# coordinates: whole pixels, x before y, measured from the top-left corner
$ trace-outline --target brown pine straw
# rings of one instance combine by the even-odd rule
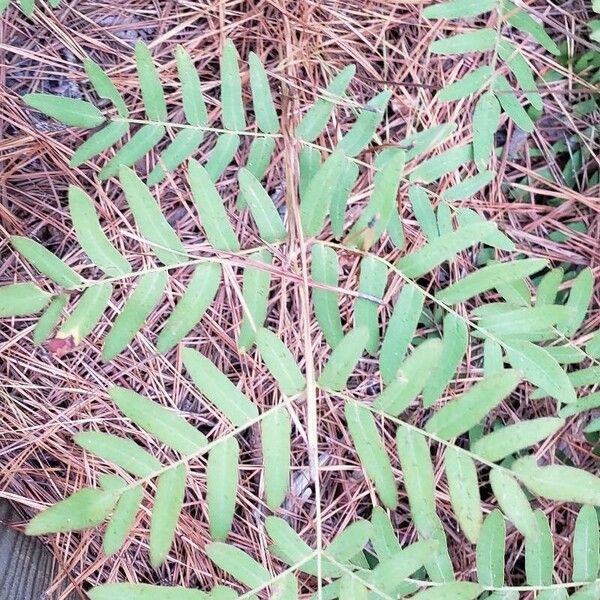
[[[379,134],[383,144],[394,145],[410,132],[452,120],[459,128],[445,147],[471,140],[472,99],[448,104],[435,101],[435,92],[476,67],[485,57],[477,54],[461,59],[433,56],[426,51],[431,41],[466,29],[467,23],[425,21],[421,1],[245,0],[95,2],[91,0],[66,0],[54,12],[40,4],[31,20],[12,7],[0,21],[0,246],[0,282],[37,280],[38,274],[9,247],[7,235],[30,235],[77,268],[88,262],[76,242],[67,211],[66,186],[77,183],[93,196],[108,234],[139,270],[153,263],[140,249],[139,238],[116,181],[98,185],[96,164],[72,170],[66,165],[73,148],[85,138],[85,132],[57,127],[23,105],[18,97],[31,90],[90,97],[80,60],[88,55],[104,67],[125,95],[134,118],[143,116],[131,45],[140,38],[150,44],[170,96],[172,120],[182,119],[173,52],[181,43],[196,60],[208,102],[211,124],[219,127],[218,56],[224,37],[232,38],[243,58],[252,50],[260,55],[277,84],[277,104],[284,109],[283,130],[288,133],[332,73],[353,61],[359,68],[350,95],[360,105],[387,84],[393,92],[392,107]],[[15,502],[26,518],[84,486],[97,485],[100,472],[114,472],[109,466],[82,451],[71,441],[75,432],[93,429],[133,438],[165,462],[174,457],[119,414],[105,392],[110,385],[127,386],[171,408],[177,408],[211,439],[229,430],[223,418],[202,399],[183,372],[179,347],[162,357],[152,348],[158,329],[185,288],[191,269],[177,270],[165,300],[127,351],[106,365],[100,358],[101,341],[132,286],[118,285],[110,308],[96,329],[74,352],[57,360],[31,343],[34,318],[5,319],[0,326],[0,496]],[[510,33],[538,74],[558,67],[566,78],[542,89],[546,117],[530,138],[515,139],[514,125],[506,121],[502,132],[516,148],[513,158],[504,154],[496,160],[497,179],[484,193],[459,204],[483,212],[515,240],[522,254],[591,266],[599,280],[600,189],[586,185],[586,176],[599,168],[596,140],[587,141],[593,150],[577,190],[541,179],[535,170],[545,164],[558,174],[562,166],[551,153],[551,144],[598,122],[597,113],[582,118],[570,113],[571,105],[599,91],[559,65],[535,43]],[[204,462],[194,461],[174,549],[163,567],[153,572],[147,560],[147,537],[153,487],[148,487],[143,508],[124,550],[109,559],[100,552],[102,528],[45,538],[61,565],[60,580],[68,579],[82,597],[91,584],[112,581],[134,581],[207,588],[223,581],[243,590],[213,566],[202,550],[209,538],[206,516]],[[343,399],[320,394],[316,397],[320,467],[320,521],[325,545],[341,528],[360,517],[368,518],[376,497],[358,464],[343,421]],[[242,271],[237,260],[225,269],[226,281],[201,323],[186,342],[212,359],[262,410],[281,400],[272,379],[254,351],[240,356],[235,339],[243,313],[238,299]],[[297,204],[288,202],[289,244],[276,248],[267,326],[279,334],[302,366],[306,365],[305,325],[310,333],[310,358],[318,372],[329,352],[315,321],[305,322],[301,261],[302,245],[297,233]],[[243,458],[240,494],[231,542],[252,555],[277,574],[284,566],[268,554],[258,432],[253,428],[240,436]],[[586,25],[590,3],[580,0],[559,3],[537,0],[527,3],[557,41],[567,39],[572,54],[589,48]],[[157,188],[161,206],[187,247],[196,254],[210,253],[180,171]],[[458,579],[475,581],[475,550],[456,529],[442,468],[443,447],[431,444],[436,470],[438,510],[448,536],[451,555]],[[556,453],[580,467],[598,472],[597,454],[581,432],[587,417],[576,416],[557,434],[535,449],[541,460],[550,460]],[[556,544],[555,582],[569,582],[571,571],[570,541],[576,512],[574,505],[534,501],[548,515]],[[287,182],[294,181],[297,144],[279,141],[277,157],[268,171],[266,187],[284,211],[287,199],[296,199]],[[529,401],[525,385],[486,420],[510,423],[556,413],[553,401]],[[315,543],[317,515],[313,489],[289,497],[283,515],[308,543]],[[244,248],[261,245],[247,213],[233,209],[237,191],[235,166],[228,169],[218,185]],[[387,422],[382,428],[400,486],[400,507],[392,515],[402,545],[415,540],[395,450],[394,427]],[[405,183],[399,197],[407,241],[406,250],[396,251],[386,237],[374,250],[389,262],[425,242],[407,202]],[[299,482],[308,468],[306,399],[295,400],[294,477]],[[482,346],[474,338],[457,378],[438,404],[442,404],[481,377]],[[365,400],[381,389],[375,359],[365,357],[351,381],[351,396]],[[506,585],[524,585],[523,539],[509,524]],[[431,290],[472,270],[477,252],[467,251],[449,267],[439,269],[419,284]],[[330,148],[354,119],[352,106],[341,107],[319,144]],[[369,167],[363,170],[348,214],[349,224],[357,217],[372,188],[373,172]],[[356,290],[360,255],[342,251],[342,288]],[[574,339],[580,345],[600,326],[599,290],[596,285],[589,321]],[[385,324],[402,283],[391,277],[380,315]],[[415,406],[405,415],[411,424],[423,425],[432,411]],[[458,180],[453,173],[432,187],[435,204],[443,191]],[[342,294],[342,317],[351,324],[354,297]],[[496,506],[487,485],[481,488],[486,512]],[[554,230],[570,233],[566,242],[551,242],[547,235]],[[587,234],[569,232],[568,223],[585,221]],[[302,575],[303,594],[314,593],[316,582]],[[247,138],[236,159],[236,167],[244,164],[249,142]],[[418,334],[439,333],[439,324],[424,324]],[[508,193],[512,185],[526,192],[518,201]],[[365,151],[360,160],[371,166],[374,155]],[[460,309],[464,317],[482,299]],[[551,197],[562,200],[556,207],[546,203]],[[532,147],[540,148],[542,157],[531,156]],[[64,598],[50,589],[48,598]],[[206,147],[196,157],[205,160]]]

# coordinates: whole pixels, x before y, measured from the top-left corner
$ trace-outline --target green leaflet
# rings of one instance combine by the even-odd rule
[[[345,159],[344,154],[340,151],[334,151],[314,174],[307,186],[305,193],[301,196],[300,215],[303,230],[306,236],[311,237],[321,232],[329,206],[330,199],[338,183],[339,172],[342,170]]]
[[[308,546],[291,526],[284,520],[278,517],[270,516],[265,519],[265,527],[273,543],[271,547],[273,553],[281,560],[290,566],[295,564],[304,560],[313,553],[312,549]],[[312,574],[317,574],[317,567],[316,560],[308,560],[301,568],[302,571]],[[339,574],[338,569],[334,569],[335,574]]]
[[[499,587],[503,585],[504,581],[504,575],[505,559],[504,555],[505,549],[506,528],[504,519],[502,513],[496,509],[489,513],[483,522],[479,539],[477,543],[476,552],[477,578],[481,585]]]
[[[211,402],[236,426],[243,426],[258,417],[258,412],[256,407],[210,360],[191,348],[182,348],[182,356],[185,367],[197,388]]]
[[[94,587],[87,592],[91,600],[207,600],[213,596],[208,595],[198,590],[181,587],[171,587],[137,583],[110,583]]]
[[[204,138],[204,132],[200,130],[186,128],[178,132],[175,136],[173,140],[161,154],[158,162],[148,176],[147,181],[148,185],[152,186],[163,181],[167,173],[171,173],[187,159],[198,149]]]
[[[298,161],[299,163],[299,183],[298,190],[300,199],[303,200],[306,196],[307,191],[312,180],[315,175],[319,170],[321,165],[321,153],[317,148],[311,146],[303,148],[300,152]]]
[[[471,446],[471,451],[488,461],[498,462],[510,455],[544,440],[558,431],[565,423],[564,419],[553,417],[544,417],[516,423],[500,428],[482,437]]]
[[[541,279],[537,287],[536,298],[536,305],[551,305],[555,303],[557,294],[564,275],[564,270],[560,267],[549,270]]]
[[[421,229],[429,242],[433,239],[439,237],[439,234],[436,217],[431,202],[427,193],[423,188],[413,185],[409,187],[409,197],[414,215]]]
[[[94,105],[82,100],[49,94],[39,93],[32,93],[21,96],[25,104],[57,120],[66,125],[86,129],[96,127],[100,125],[105,121],[105,117]]]
[[[94,264],[110,277],[114,277],[131,273],[131,266],[109,240],[101,228],[95,208],[91,199],[81,188],[74,186],[69,186],[68,198],[69,202],[69,211],[78,242]]]
[[[156,342],[156,348],[161,353],[167,352],[192,331],[199,322],[208,308],[212,303],[216,295],[221,279],[222,269],[220,264],[215,262],[205,262],[197,265],[185,291],[165,322]]]
[[[468,391],[447,403],[430,418],[425,427],[426,431],[430,432],[443,439],[447,440],[460,435],[479,423],[487,414],[508,396],[517,386],[520,380],[520,374],[514,370],[506,370],[485,378],[471,387]]]
[[[570,364],[579,363],[586,358],[586,353],[579,348],[567,344],[560,346],[545,346],[545,350],[560,364]]]
[[[472,177],[467,178],[444,191],[442,197],[448,201],[454,201],[466,199],[471,197],[482,190],[486,186],[493,181],[496,175],[494,171],[488,170],[483,170],[482,172]]]
[[[25,283],[18,283],[7,285],[0,287],[0,317],[27,316],[41,311],[50,301],[52,296],[33,283],[29,282]],[[59,315],[67,300],[67,296],[62,295],[53,301],[51,305]],[[58,320],[58,316],[49,328],[52,329]],[[58,301],[58,298],[65,300]]]
[[[436,369],[430,373],[423,391],[423,405],[427,407],[432,406],[440,397],[448,384],[453,378],[464,356],[468,346],[468,328],[464,320],[457,315],[449,313],[444,316],[441,358]]]
[[[423,342],[403,361],[396,372],[396,376],[374,401],[373,407],[396,417],[408,408],[422,390],[431,374],[435,372],[442,353],[442,344],[440,340],[434,338]]]
[[[88,488],[84,488],[37,514],[28,524],[26,530],[26,535],[41,535],[49,533],[54,533],[75,531],[97,526],[105,520],[113,509],[118,497],[114,492]]]
[[[289,573],[282,577],[270,586],[273,591],[271,598],[273,600],[298,600],[298,582],[293,573]]]
[[[241,85],[241,81],[239,69],[239,57],[236,49],[232,41],[228,39],[224,43],[220,61],[221,79],[221,89],[222,121],[225,128],[234,131],[242,131],[246,128],[246,124]]]
[[[341,578],[340,582],[339,597],[338,595],[339,600],[367,600],[369,596],[369,591],[362,582],[351,574],[346,574]]]
[[[490,472],[490,483],[494,494],[500,507],[509,520],[513,523],[516,528],[525,538],[534,537],[537,531],[537,522],[526,495],[515,478],[504,470],[499,468],[493,468]]]
[[[266,171],[270,164],[273,153],[275,149],[275,139],[271,137],[256,137],[251,143],[246,164],[246,168],[259,180],[263,178]],[[238,202],[242,200],[241,197]]]
[[[520,279],[497,286],[498,293],[508,302],[520,307],[530,307],[532,303],[532,297],[531,292],[525,279]]]
[[[105,433],[93,431],[77,433],[73,439],[80,446],[109,463],[117,466],[137,477],[146,478],[160,470],[163,466],[157,459],[132,440]]]
[[[503,590],[495,591],[487,597],[487,600],[519,600],[520,597],[519,590],[505,589]],[[548,592],[552,593],[557,591],[565,594],[566,599],[566,591],[558,589],[560,590],[545,590],[539,593],[536,600],[562,600],[562,597],[556,596],[544,596],[545,593]]]
[[[112,81],[102,68],[90,59],[86,57],[83,62],[84,68],[90,83],[99,97],[109,100],[117,109],[119,116],[126,118],[130,115],[126,104],[121,95]]]
[[[425,562],[425,567],[431,579],[437,582],[445,582],[454,580],[453,568],[448,554],[446,538],[441,522],[435,511],[435,487],[433,469],[429,447],[425,438],[420,432],[401,426],[396,431],[397,450],[401,465],[404,478],[404,484],[409,502],[411,515],[420,538],[435,541],[436,545],[435,549]]]
[[[534,123],[520,103],[509,82],[503,75],[497,74],[494,79],[493,85],[495,94],[499,101],[503,110],[519,128],[528,133],[534,132]]]
[[[409,161],[431,150],[442,143],[456,131],[457,127],[456,123],[451,122],[436,126],[417,132],[408,135],[401,143],[401,147],[407,151],[406,160]]]
[[[433,468],[429,446],[424,436],[419,432],[404,426],[399,426],[396,432],[396,444],[404,481],[404,485],[409,502],[411,515],[419,535],[425,538],[429,537],[433,528],[432,523],[436,514],[435,505],[435,486]]]
[[[112,292],[112,285],[108,282],[102,282],[86,289],[83,293],[76,307],[63,324],[56,335],[57,338],[66,339],[71,336],[75,345],[79,344],[87,335],[89,335],[101,318],[110,300]]]
[[[390,383],[396,376],[410,343],[414,337],[419,318],[421,314],[425,298],[424,294],[418,287],[405,283],[397,299],[383,339],[380,356],[380,369],[382,378],[385,383]]]
[[[567,379],[572,387],[577,388],[600,383],[600,366],[594,366],[574,371],[567,374]],[[541,388],[530,394],[531,399],[538,399],[543,398],[550,394],[545,389]]]
[[[102,549],[105,555],[110,556],[114,554],[124,545],[128,534],[135,521],[136,516],[143,498],[144,491],[142,486],[140,485],[124,491],[118,501],[104,533]]]
[[[535,494],[547,499],[565,502],[572,502],[600,506],[600,479],[593,474],[574,467],[559,465],[553,465],[538,467],[533,456],[529,456],[517,460],[512,466],[512,469],[525,486]]]
[[[263,457],[264,479],[264,486],[267,503],[270,510],[274,512],[280,507],[284,500],[289,486],[291,451],[291,421],[290,416],[285,407],[281,406],[272,410],[265,415],[261,421],[261,440]]]
[[[332,231],[336,239],[340,239],[343,234],[347,203],[352,189],[359,175],[359,168],[357,162],[345,157],[335,185],[332,191],[330,203],[330,218]],[[364,210],[360,217],[366,212]]]
[[[435,294],[437,299],[447,304],[455,304],[462,302],[502,284],[520,279],[534,274],[547,266],[547,259],[523,259],[505,263],[494,263],[484,267],[465,277],[453,284],[441,290]]]
[[[397,489],[390,461],[376,426],[374,416],[369,409],[354,402],[347,402],[345,408],[345,415],[350,435],[357,453],[366,473],[373,483],[380,498],[386,507],[393,509],[397,506]]]
[[[491,333],[500,339],[515,338],[534,340],[540,339],[540,333],[542,334],[563,318],[567,310],[562,306],[553,305],[549,306],[538,306],[509,310],[498,314],[484,315],[478,321],[478,327],[487,334]],[[477,316],[475,310],[472,314]]]
[[[245,201],[249,207],[257,226],[261,238],[268,243],[274,243],[282,241],[287,237],[287,233],[283,225],[282,220],[273,202],[258,180],[251,172],[244,168],[241,168],[238,173],[238,182]]]
[[[323,94],[304,116],[302,120],[296,129],[296,135],[304,141],[311,142],[315,140],[325,127],[331,115],[335,105],[334,102],[343,98],[346,90],[356,70],[355,65],[348,65],[333,78]]]
[[[497,373],[503,370],[504,366],[504,360],[502,350],[502,348],[499,343],[487,337],[484,341],[484,354],[483,363],[484,374],[486,377]]]
[[[525,543],[525,560],[526,580],[528,585],[541,586],[549,586],[552,584],[554,563],[554,548],[552,534],[548,520],[543,511],[537,508],[534,512],[537,525],[537,531],[534,537],[526,538]]]
[[[448,483],[451,505],[461,529],[469,541],[474,544],[478,541],[483,521],[483,517],[476,466],[472,458],[466,453],[455,447],[447,447],[445,453],[445,472]]]
[[[207,109],[203,98],[201,86],[197,70],[190,56],[182,46],[178,45],[175,51],[177,70],[181,86],[181,90],[184,114],[187,122],[192,125],[199,125],[203,126],[207,125],[208,121]]]
[[[600,392],[588,395],[574,403],[566,405],[559,410],[559,416],[564,418],[596,408],[600,407]]]
[[[318,288],[315,285],[312,289],[312,297],[315,314],[318,323],[328,344],[334,349],[342,339],[343,335],[337,292]],[[339,282],[339,269],[337,252],[332,248],[316,242],[312,247],[311,254],[311,275],[315,282],[338,288]]]
[[[574,280],[570,291],[568,299],[565,305],[569,315],[558,323],[557,328],[565,337],[570,337],[574,335],[584,322],[592,297],[594,285],[594,278],[591,270],[588,266],[580,272]]]
[[[276,380],[282,392],[289,396],[295,395],[306,388],[306,380],[294,358],[290,351],[274,333],[264,328],[259,328],[256,332],[256,344],[267,367]]]
[[[575,402],[577,398],[573,385],[564,371],[552,356],[542,348],[530,342],[522,340],[512,340],[505,346],[507,358],[513,368],[518,369],[522,372],[527,380],[546,391],[549,395],[566,404]]]
[[[456,231],[442,235],[432,240],[421,248],[403,257],[396,262],[396,266],[407,278],[417,278],[432,270],[444,262],[455,258],[458,253],[484,240],[486,236],[496,231],[496,225],[490,222],[469,225],[462,227]]]
[[[411,600],[474,600],[483,592],[483,588],[478,583],[462,582],[453,582],[429,588],[411,597]]]
[[[499,0],[450,0],[450,1],[428,6],[423,10],[423,17],[430,19],[457,19],[478,16],[486,13],[495,9]]]
[[[201,450],[207,443],[206,437],[194,427],[187,422],[183,417],[153,401],[130,390],[120,387],[112,387],[109,391],[110,396],[121,412],[142,429],[152,435],[155,439],[184,455],[194,454]]]
[[[100,154],[114,145],[128,132],[129,126],[128,122],[114,121],[109,123],[104,127],[90,136],[83,144],[81,144],[73,154],[69,162],[70,168],[76,168],[88,160]]]
[[[439,202],[436,212],[436,224],[440,235],[451,233],[454,229],[452,211],[449,204],[446,202]],[[459,220],[459,227],[461,224]]]
[[[384,90],[367,102],[365,108],[361,110],[355,122],[351,128],[342,138],[336,147],[336,152],[339,151],[350,157],[354,157],[360,153],[371,141],[376,132],[377,128],[384,117],[385,111],[392,94],[390,90]]]
[[[167,110],[165,97],[158,72],[148,48],[142,41],[137,41],[135,47],[135,53],[136,65],[143,102],[146,114],[149,120],[154,121],[163,122],[167,120]]]
[[[33,332],[33,341],[34,345],[39,346],[50,337],[61,318],[63,310],[68,302],[69,296],[63,293],[53,298],[51,302],[37,322]],[[17,289],[17,299],[19,310],[27,310],[33,305],[27,295],[25,286],[30,286],[34,284],[27,283],[25,284],[13,284],[17,286],[23,286],[24,289]],[[2,309],[3,304],[2,297],[3,291],[7,288],[0,288],[0,316],[16,316],[3,314]]]
[[[501,107],[498,101],[492,92],[486,92],[480,96],[475,107],[473,118],[473,155],[474,161],[480,173],[487,169],[490,158],[494,152],[495,140],[495,135],[499,125],[501,113]]]
[[[390,240],[395,247],[400,249],[404,248],[405,241],[404,230],[401,218],[398,210],[396,207],[392,212],[387,227],[387,232]]]
[[[368,204],[362,212],[347,236],[346,242],[350,247],[358,246],[364,249],[368,249],[379,239],[386,229],[392,214],[397,208],[397,198],[398,190],[405,163],[405,151],[395,149],[374,177],[374,189]]]
[[[466,144],[453,147],[431,158],[424,161],[413,170],[408,179],[414,183],[420,182],[426,184],[434,182],[446,175],[455,171],[473,159],[473,149],[471,144]]]
[[[266,71],[260,59],[254,52],[250,52],[248,57],[250,73],[250,83],[252,95],[252,102],[258,128],[263,132],[273,134],[279,132],[279,123],[276,111],[274,105]]]
[[[513,74],[519,85],[523,91],[524,95],[535,110],[543,111],[543,102],[537,88],[533,72],[527,61],[523,56],[522,52],[506,39],[500,39],[496,49],[500,58],[506,63],[506,65]]]
[[[407,579],[423,566],[425,562],[431,558],[432,553],[436,548],[435,542],[431,541],[420,541],[410,545],[399,551],[389,558],[379,563],[371,573],[371,582],[375,588],[387,594],[391,593]]]
[[[441,40],[437,40],[431,43],[430,48],[431,53],[445,55],[463,54],[473,52],[483,52],[494,49],[496,45],[498,35],[494,29],[483,28],[454,35]]]
[[[333,350],[317,382],[320,387],[336,391],[341,391],[346,385],[347,381],[358,362],[364,351],[368,342],[369,333],[366,328],[362,327],[353,329],[347,334],[342,339]]]
[[[60,286],[66,289],[73,289],[82,285],[84,281],[81,276],[68,266],[59,258],[45,248],[40,244],[29,238],[20,236],[10,236],[10,240],[13,247],[39,271]],[[37,298],[37,303],[32,301],[32,305],[37,305],[42,300],[38,293]],[[30,288],[21,288],[26,289],[31,298],[35,297]],[[13,293],[18,288],[12,288]],[[39,308],[43,308],[44,304]]]
[[[539,23],[524,10],[518,8],[511,2],[505,0],[498,5],[509,24],[524,33],[528,34],[548,51],[558,57],[562,53],[556,44],[545,31],[543,25]]]
[[[238,478],[239,446],[237,440],[233,437],[229,437],[218,443],[210,450],[207,463],[207,492],[206,498],[211,537],[218,542],[226,539],[231,529],[235,509],[236,495],[238,484]]]
[[[598,330],[588,342],[585,347],[585,352],[594,358],[600,358],[600,330]]]
[[[152,512],[149,537],[149,551],[151,564],[155,569],[163,563],[170,550],[174,540],[176,527],[182,507],[185,493],[187,473],[187,464],[179,464],[163,472],[157,479],[156,490]]]
[[[262,327],[267,314],[268,298],[271,279],[271,274],[265,269],[257,268],[249,265],[244,268],[242,287],[242,295],[248,311],[252,319],[244,311],[244,315],[240,330],[238,341],[238,347],[242,353],[246,351],[255,343],[255,331],[253,326]],[[253,261],[270,265],[272,261],[272,254],[263,248],[251,254],[248,258]]]
[[[195,160],[190,159],[188,169],[188,180],[191,188],[193,201],[199,213],[202,225],[209,241],[216,249],[232,252],[237,252],[240,248],[240,244],[228,219],[222,200],[213,183],[206,169]]]
[[[595,582],[585,586],[578,591],[572,594],[569,598],[569,600],[594,600],[599,597],[600,593],[600,581]]]
[[[372,531],[371,523],[367,520],[359,519],[349,525],[335,536],[327,547],[326,552],[327,556],[338,562],[344,562],[349,561],[359,553],[367,544],[370,538]]]
[[[110,360],[119,354],[133,339],[136,334],[143,326],[148,316],[156,306],[162,296],[168,281],[168,273],[164,271],[150,271],[141,276],[134,290],[117,316],[112,328],[105,338],[101,357],[106,361]]]
[[[579,512],[576,521],[572,545],[573,568],[572,577],[572,581],[578,582],[589,581],[596,581],[600,568],[600,541],[598,523],[598,516],[595,507],[590,505],[583,505]]]
[[[165,127],[161,125],[148,124],[141,127],[115,154],[104,166],[99,173],[99,180],[104,181],[117,174],[122,166],[129,167],[133,165],[140,159],[153,149],[157,143],[161,140],[165,133]]]
[[[459,100],[467,97],[480,91],[487,83],[491,81],[494,75],[493,69],[488,65],[483,65],[470,72],[462,78],[446,86],[437,93],[436,98],[440,101],[446,102]],[[476,5],[481,5],[482,3],[475,0]],[[424,9],[435,8],[431,6]],[[492,0],[495,5],[497,0]]]
[[[148,188],[138,176],[130,169],[122,166],[119,171],[119,177],[126,200],[133,214],[136,225],[144,238],[150,245],[153,252],[163,264],[170,266],[187,261],[185,248],[173,229],[164,216],[158,204],[152,196]]]
[[[515,250],[515,243],[497,228],[496,230],[484,237],[482,241],[486,244],[502,250],[511,251]],[[482,224],[487,221],[475,211],[471,209],[462,207],[458,207],[455,211],[458,221],[459,227],[463,227],[469,225],[478,223]],[[473,180],[485,174],[482,173],[471,178]],[[462,183],[466,184],[468,180],[466,180]],[[439,205],[444,207],[444,204]]]
[[[380,341],[379,323],[378,318],[379,302],[362,297],[358,297],[355,302],[354,309],[354,324],[356,329],[365,328],[368,332],[368,338],[366,349],[371,355],[376,354]],[[386,265],[375,257],[370,254],[361,259],[359,286],[358,291],[363,294],[379,299],[383,299],[388,274]]]
[[[259,180],[263,178],[270,164],[275,148],[275,139],[271,137],[256,137],[252,142],[249,150],[246,165],[246,169]],[[246,202],[242,192],[238,196],[236,205],[238,209],[242,209],[246,206]],[[307,147],[305,150],[309,150]]]
[[[240,145],[240,136],[235,133],[225,133],[218,136],[215,144],[205,164],[206,171],[211,181],[216,182],[232,161]]]
[[[384,509],[378,506],[374,506],[371,518],[372,528],[372,533],[371,540],[377,556],[380,562],[392,556],[401,550],[401,547],[389,517]]]

